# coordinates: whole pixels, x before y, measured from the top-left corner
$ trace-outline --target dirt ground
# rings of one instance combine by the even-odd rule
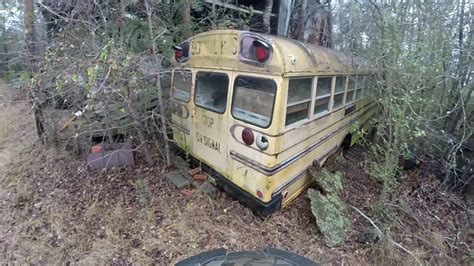
[[[384,241],[374,246],[359,244],[356,240],[359,231],[370,224],[356,212],[350,211],[353,225],[346,242],[338,248],[326,247],[312,215],[306,195],[301,196],[291,205],[263,221],[222,192],[215,201],[196,193],[190,198],[183,197],[164,177],[164,171],[160,166],[150,167],[140,165],[132,169],[115,169],[107,171],[91,171],[87,169],[84,158],[73,157],[52,147],[44,147],[37,141],[30,108],[26,102],[15,102],[4,82],[0,81],[0,207],[2,214],[0,220],[0,259],[1,263],[36,264],[146,264],[169,265],[199,252],[223,247],[231,251],[256,250],[269,246],[295,252],[325,264],[413,264],[415,259]],[[391,230],[393,239],[402,244],[425,263],[449,264],[454,263],[469,263],[469,250],[473,244],[473,235],[469,218],[473,207],[454,194],[437,188],[437,180],[424,174],[426,169],[421,168],[407,174],[386,209],[393,211],[380,223],[397,226]],[[374,210],[370,206],[377,201],[381,185],[364,173],[364,149],[355,146],[345,159],[329,166],[330,170],[344,172],[344,200],[371,216]]]

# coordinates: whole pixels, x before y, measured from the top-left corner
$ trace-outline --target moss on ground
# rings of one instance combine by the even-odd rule
[[[324,190],[325,194],[315,189],[309,189],[308,193],[311,203],[311,210],[316,219],[316,222],[320,230],[324,237],[326,245],[331,246],[339,246],[346,238],[351,226],[351,222],[348,216],[348,210],[346,205],[338,195],[342,190],[342,176],[341,172],[331,173],[325,169],[319,172],[310,171],[312,175],[323,190]]]

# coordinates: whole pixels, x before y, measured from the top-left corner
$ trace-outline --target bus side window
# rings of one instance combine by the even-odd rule
[[[175,70],[174,72],[173,79],[172,94],[174,99],[185,102],[189,102],[192,83],[192,72],[189,70]]]
[[[314,113],[316,115],[329,111],[329,104],[331,96],[331,90],[333,77],[318,77],[317,80],[316,95]]]
[[[294,78],[289,80],[288,85],[288,90],[287,107],[286,114],[285,127],[296,122],[309,118],[309,110],[311,102],[312,82],[312,78]]]
[[[346,104],[352,103],[354,101],[354,97],[356,86],[356,76],[350,76],[349,79],[347,91],[345,103]]]
[[[344,76],[337,76],[336,78],[335,91],[333,107],[333,109],[335,109],[343,105],[343,101],[345,89],[346,79]]]
[[[356,100],[362,98],[362,94],[364,86],[364,76],[360,75],[358,76],[357,77],[356,90],[356,94],[355,98]]]
[[[263,128],[267,128],[271,122],[276,93],[277,89],[277,85],[274,80],[270,79],[247,76],[239,76],[235,79],[234,86],[234,91],[232,105],[232,114],[234,118]]]

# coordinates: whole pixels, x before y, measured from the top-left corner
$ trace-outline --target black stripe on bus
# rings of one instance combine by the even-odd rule
[[[287,181],[276,188],[272,195],[280,193],[282,190],[288,187],[293,183],[295,182],[304,175],[308,168],[305,168],[305,169],[301,171],[293,177]],[[331,155],[335,152],[336,152],[339,147],[339,146],[336,145],[323,155],[319,158],[317,160],[321,165],[322,163],[322,161],[329,157]]]
[[[170,124],[173,128],[174,127],[179,130],[184,132],[185,134],[190,135],[190,131],[187,129],[173,122],[170,122]]]
[[[328,126],[322,129],[293,145],[292,146],[292,147],[301,143],[314,136],[341,122],[343,120],[347,118],[345,115],[344,117],[340,119]],[[285,149],[275,153],[269,153],[265,151],[263,151],[252,146],[246,146],[260,153],[270,156],[276,156],[282,153],[291,148],[291,147],[289,147]],[[236,137],[234,133],[234,129],[239,126],[245,128],[245,124],[233,124],[229,130],[231,135],[234,139],[237,142],[243,145],[246,145]],[[268,137],[280,137],[286,134],[290,131],[297,129],[295,128],[290,130],[276,135],[268,134],[264,132],[258,130],[252,129],[252,131],[256,132]],[[371,103],[366,104],[362,107],[352,114],[354,114],[363,110],[371,105],[377,104],[373,102],[369,102]],[[309,123],[317,121],[317,120],[323,118],[321,117],[317,118],[319,119],[309,121],[301,126],[305,125]],[[347,108],[355,107],[355,104],[351,105],[353,106],[351,106]],[[328,113],[327,115],[331,114],[332,113]],[[326,116],[325,114],[323,117]],[[336,110],[339,111],[341,110]]]
[[[331,132],[323,137],[315,143],[309,146],[293,156],[287,159],[281,163],[271,167],[266,166],[261,164],[234,151],[230,151],[231,158],[265,175],[270,176],[284,169],[294,162],[300,159],[321,145],[326,141],[351,125],[355,121],[369,112],[374,109],[375,105],[356,117],[352,119],[336,130]]]

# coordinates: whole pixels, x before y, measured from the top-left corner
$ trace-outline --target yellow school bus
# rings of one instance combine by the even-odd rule
[[[212,177],[218,185],[242,203],[261,215],[266,216],[290,203],[312,183],[307,170],[315,162],[321,165],[342,146],[347,148],[356,141],[353,132],[363,126],[367,131],[371,125],[370,119],[376,111],[376,103],[370,95],[374,84],[373,69],[364,61],[344,53],[290,39],[244,31],[230,30],[217,30],[199,34],[174,47],[172,83],[172,96],[173,108],[171,122],[173,137],[178,147]]]

